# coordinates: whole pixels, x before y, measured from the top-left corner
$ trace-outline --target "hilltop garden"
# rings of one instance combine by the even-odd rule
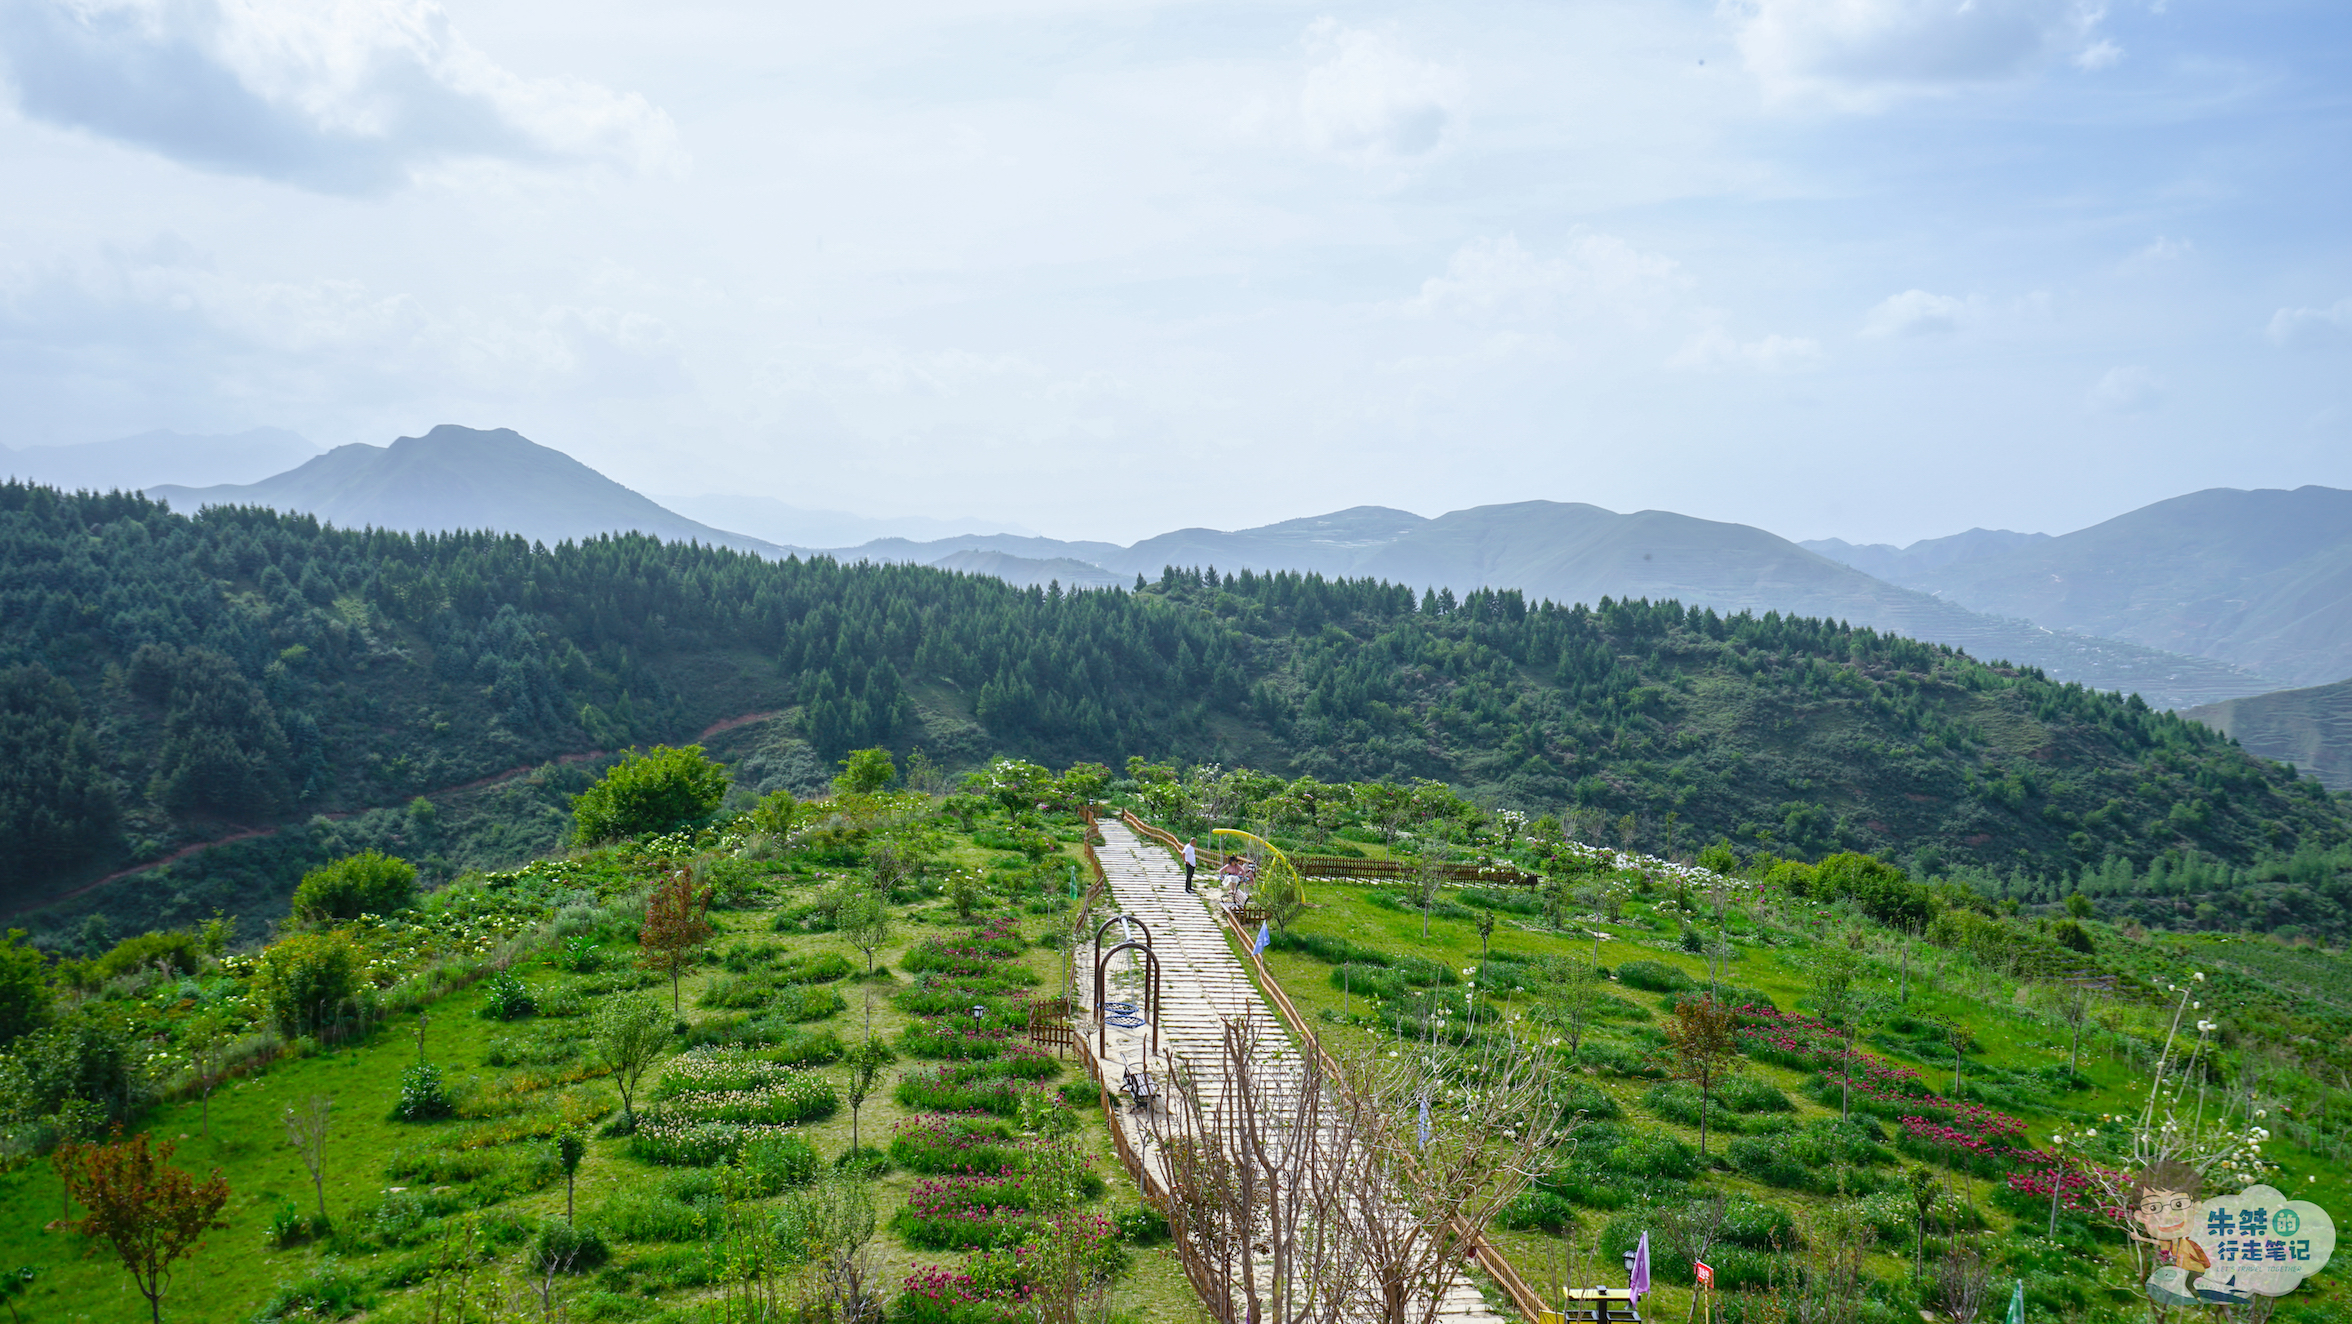
[[[1088,888],[1083,805],[1121,806],[1185,836],[1242,826],[1299,857],[1394,862],[1393,880],[1268,888],[1268,969],[1338,1053],[1452,1052],[1509,1028],[1556,1055],[1566,1118],[1491,1234],[1524,1278],[1545,1288],[1624,1280],[1617,1256],[1650,1234],[1662,1320],[1688,1309],[1693,1259],[1714,1265],[1719,1319],[1994,1318],[2019,1280],[2033,1319],[2145,1319],[2115,1186],[2152,1080],[2203,1099],[2211,1192],[2257,1177],[2328,1205],[2344,1201],[2343,1047],[2352,1028],[2335,957],[2263,940],[2154,935],[2071,904],[1923,883],[1865,854],[1786,859],[1664,837],[1666,857],[1633,853],[1630,823],[1484,811],[1435,782],[1331,784],[1204,767],[990,764],[955,785],[924,759],[853,752],[826,796],[774,793],[727,813],[728,773],[692,748],[625,759],[576,799],[569,850],[425,891],[406,861],[366,851],[312,871],[264,944],[239,944],[231,918],[128,938],[89,958],[60,960],[12,939],[0,963],[0,1193],[0,1298],[32,1319],[746,1321],[1204,1319],[1112,1147],[1097,1090],[1074,1060],[1029,1042],[1032,1011],[1063,994],[1073,910]],[[2326,1274],[2282,1300],[2277,1319],[2327,1319],[2346,1299]],[[1531,871],[1541,884],[1457,884],[1437,862]]]

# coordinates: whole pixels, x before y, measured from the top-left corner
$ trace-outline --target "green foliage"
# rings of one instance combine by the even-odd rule
[[[700,744],[681,747],[657,746],[649,753],[631,750],[594,785],[574,799],[575,841],[587,845],[653,833],[669,832],[708,820],[720,808],[729,782],[726,769],[708,758]]]
[[[255,981],[256,990],[280,1030],[287,1035],[302,1034],[335,1017],[356,989],[358,972],[365,959],[356,942],[343,931],[295,933],[263,951]]]
[[[398,1121],[421,1122],[437,1120],[451,1116],[455,1111],[453,1098],[439,1067],[429,1062],[418,1062],[403,1071],[393,1115]]]
[[[0,1049],[24,1035],[49,1023],[54,998],[46,979],[45,961],[39,951],[23,944],[25,931],[11,928],[0,943]]]
[[[541,1272],[577,1274],[591,1272],[603,1266],[611,1257],[611,1251],[599,1230],[593,1226],[579,1227],[559,1219],[548,1219],[541,1222],[533,1241],[531,1263]]]
[[[90,982],[95,983],[136,971],[159,967],[174,975],[193,974],[199,967],[200,938],[195,934],[181,929],[145,933],[126,938],[91,963],[88,972]]]
[[[1614,972],[1619,982],[1627,986],[1647,991],[1664,993],[1696,988],[1695,982],[1679,968],[1662,962],[1647,960],[1635,960],[1618,965]]]
[[[759,1136],[747,1141],[740,1151],[739,1161],[759,1194],[768,1195],[806,1185],[815,1180],[820,1170],[819,1156],[804,1137],[794,1134]]]
[[[848,794],[872,794],[886,788],[898,775],[889,750],[877,747],[853,751],[838,765],[844,770],[833,779],[836,790]]]
[[[407,908],[416,897],[417,871],[409,862],[369,849],[307,873],[293,895],[292,910],[297,917],[312,922],[355,919],[364,914],[386,916]]]
[[[538,1009],[532,993],[512,971],[500,971],[484,981],[484,1001],[479,1015],[486,1019],[509,1021],[532,1015]]]

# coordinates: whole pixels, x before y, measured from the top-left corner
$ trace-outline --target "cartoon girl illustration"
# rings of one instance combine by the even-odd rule
[[[2148,1166],[2134,1183],[2132,1220],[2146,1231],[2129,1230],[2132,1239],[2155,1247],[2161,1262],[2145,1283],[2151,1298],[2165,1304],[2196,1305],[2201,1303],[2192,1283],[2210,1269],[2212,1260],[2193,1237],[2200,1202],[2197,1193],[2201,1179],[2195,1170],[2177,1161],[2167,1160]]]

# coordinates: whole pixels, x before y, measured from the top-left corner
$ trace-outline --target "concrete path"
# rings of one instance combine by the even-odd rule
[[[1161,967],[1160,1043],[1155,1053],[1148,1042],[1148,1028],[1110,1029],[1102,1058],[1107,1082],[1116,1087],[1125,1068],[1147,1065],[1164,1081],[1170,1057],[1184,1061],[1194,1073],[1205,1113],[1223,1092],[1223,1032],[1225,1021],[1253,1017],[1260,1021],[1260,1059],[1270,1070],[1296,1078],[1301,1069],[1296,1049],[1229,946],[1210,905],[1215,894],[1206,869],[1199,874],[1200,895],[1185,893],[1182,865],[1157,844],[1139,838],[1120,821],[1105,818],[1099,825],[1105,844],[1097,850],[1116,908],[1147,924]],[[1469,1283],[1458,1280],[1447,1293],[1439,1318],[1451,1324],[1502,1324],[1502,1318]],[[1159,1143],[1154,1131],[1170,1124],[1164,1109],[1155,1120],[1121,1107],[1116,1114],[1131,1146],[1147,1166],[1157,1168]],[[1140,978],[1143,962],[1115,957],[1105,1000],[1144,1006]],[[1093,949],[1089,944],[1075,953],[1081,1011],[1077,1019],[1081,1033],[1092,1035]],[[1126,934],[1115,925],[1102,937],[1104,951]]]

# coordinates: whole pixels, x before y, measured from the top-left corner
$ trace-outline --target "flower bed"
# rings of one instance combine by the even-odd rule
[[[768,1089],[778,1087],[806,1077],[798,1068],[742,1049],[719,1047],[691,1050],[672,1059],[650,1095],[657,1100],[688,1094]]]
[[[1012,1029],[974,1029],[945,1016],[937,1019],[910,1024],[900,1033],[901,1048],[913,1057],[959,1060],[990,1059],[1002,1056],[1011,1045]]]
[[[1997,1110],[1933,1093],[1915,1070],[1891,1066],[1864,1052],[1847,1053],[1842,1037],[1820,1020],[1753,1003],[1739,1007],[1741,1044],[1749,1057],[1819,1074],[1817,1096],[1832,1102],[1842,1093],[1850,1093],[1854,1108],[1894,1119],[1900,1127],[1897,1144],[1904,1152],[1983,1176],[1998,1176],[2020,1163],[2047,1163],[2047,1157],[2023,1145],[2026,1125],[2020,1119]]]
[[[1020,1162],[1025,1146],[1013,1139],[1007,1122],[984,1114],[928,1115],[899,1124],[887,1149],[892,1160],[914,1172],[923,1174],[999,1172]]]
[[[1043,1092],[1040,1086],[1028,1081],[999,1077],[967,1077],[968,1069],[951,1066],[902,1077],[892,1095],[903,1107],[928,1112],[980,1112],[1008,1118],[1018,1116],[1023,1098]]]
[[[712,1121],[646,1118],[641,1120],[629,1140],[629,1154],[644,1161],[671,1166],[710,1166],[733,1160],[751,1138],[783,1135],[794,1128],[778,1125],[752,1125]]]

